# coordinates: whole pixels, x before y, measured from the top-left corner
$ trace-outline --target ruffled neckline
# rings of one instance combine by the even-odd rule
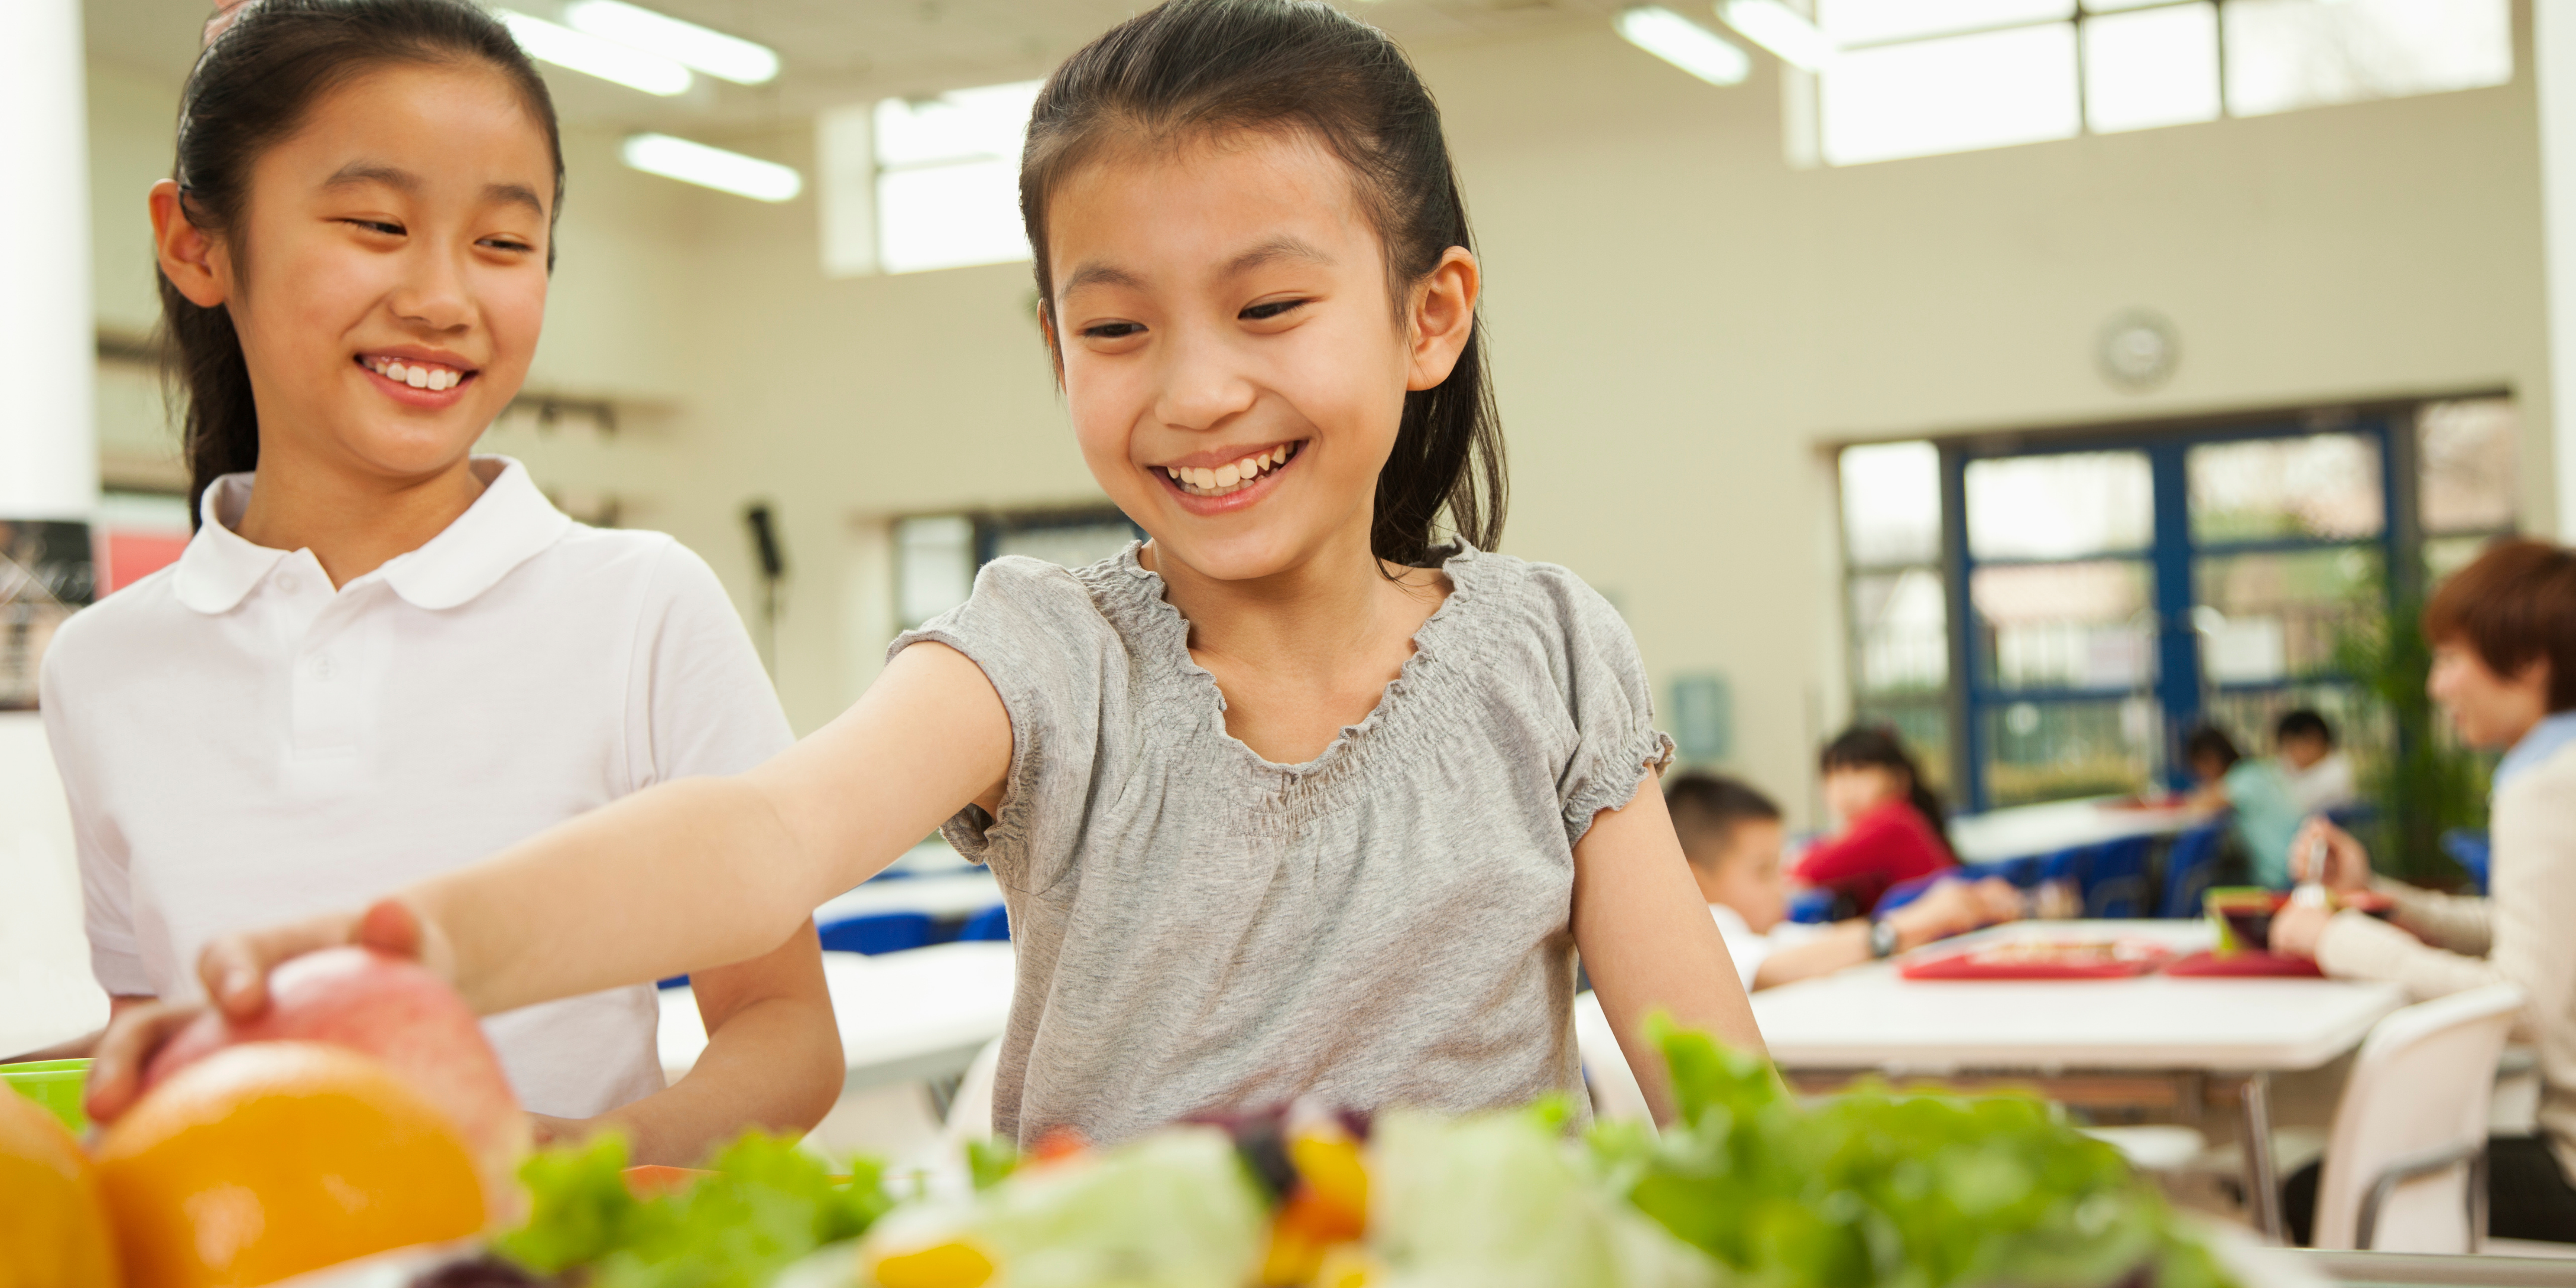
[[[1451,583],[1447,598],[1410,636],[1412,651],[1366,717],[1339,730],[1332,742],[1310,761],[1287,765],[1263,757],[1224,726],[1227,701],[1214,675],[1196,662],[1187,645],[1189,622],[1167,598],[1167,583],[1138,559],[1144,541],[1131,542],[1113,561],[1119,584],[1129,592],[1132,615],[1155,659],[1169,664],[1175,683],[1189,691],[1189,700],[1200,704],[1214,731],[1255,769],[1296,779],[1317,775],[1350,758],[1383,727],[1409,720],[1434,681],[1449,668],[1449,654],[1462,647],[1462,620],[1478,612],[1480,581],[1489,557],[1462,539],[1438,568]]]

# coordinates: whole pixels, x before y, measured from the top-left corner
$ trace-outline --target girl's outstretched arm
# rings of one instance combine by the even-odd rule
[[[491,858],[411,887],[369,909],[215,940],[199,961],[209,997],[228,1014],[246,1018],[266,1008],[265,974],[280,961],[330,945],[357,942],[414,956],[451,981],[480,1014],[760,957],[796,934],[817,905],[877,873],[968,802],[995,807],[1012,752],[1011,728],[999,696],[975,663],[944,645],[922,642],[900,653],[850,711],[756,770],[730,778],[683,779],[653,787],[552,828]],[[144,1007],[130,1024],[121,1017],[102,1038],[89,1092],[93,1110],[111,1118],[132,1099],[135,1072],[170,1026],[150,1023]]]
[[[1761,1055],[1765,1049],[1747,997],[1715,923],[1688,869],[1655,777],[1646,776],[1626,806],[1600,812],[1575,848],[1573,924],[1578,950],[1605,1013],[1658,1122],[1668,1124],[1674,1111],[1662,1058],[1642,1032],[1646,1015],[1661,1009],[1682,1026],[1707,1031],[1727,1044]]]

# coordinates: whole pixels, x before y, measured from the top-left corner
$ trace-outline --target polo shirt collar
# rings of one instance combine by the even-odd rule
[[[426,544],[386,562],[377,572],[396,593],[416,607],[436,611],[457,607],[479,596],[528,559],[557,542],[573,524],[543,496],[520,463],[508,457],[477,456],[471,465],[486,488],[467,511]],[[247,504],[255,474],[239,473],[222,476],[207,488],[201,503],[201,526],[177,562],[174,590],[181,604],[201,613],[220,614],[235,607],[290,553],[256,545],[232,531]]]

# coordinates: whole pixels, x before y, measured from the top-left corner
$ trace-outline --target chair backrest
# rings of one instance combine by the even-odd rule
[[[2147,916],[2151,902],[2147,863],[2153,839],[2144,836],[2119,839],[2102,845],[2092,854],[2084,883],[2085,916],[2096,918],[2133,918]]]
[[[2510,984],[2495,984],[2404,1008],[2381,1021],[2363,1043],[2334,1118],[2318,1190],[2313,1245],[2318,1248],[2431,1253],[2474,1253],[2484,1238],[2484,1151],[2494,1074],[2503,1044],[2525,1001],[2520,989]]]
[[[1588,989],[1575,998],[1575,1030],[1583,1075],[1591,1096],[1596,1117],[1606,1120],[1631,1119],[1652,1124],[1651,1110],[1619,1044],[1596,994]]]
[[[920,912],[883,912],[865,914],[825,921],[818,926],[821,947],[828,951],[846,951],[872,955],[924,947],[930,943],[933,926],[932,917]]]
[[[1006,906],[997,904],[973,915],[965,921],[957,936],[959,941],[1008,941],[1010,937]]]
[[[1945,871],[1896,883],[1888,887],[1872,910],[1872,917],[1883,916],[1905,906],[1918,899],[1940,880],[1954,876],[1952,872]]]
[[[2196,918],[2203,915],[2203,896],[2213,880],[2226,824],[2208,824],[2186,831],[2175,837],[2167,849],[2165,860],[2166,880],[2159,915],[2169,918]]]

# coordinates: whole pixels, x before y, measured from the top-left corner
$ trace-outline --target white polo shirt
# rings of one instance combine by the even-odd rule
[[[260,548],[234,533],[255,476],[225,475],[204,494],[203,524],[178,561],[72,617],[52,640],[41,681],[42,714],[74,817],[95,975],[111,993],[199,998],[195,958],[212,936],[363,905],[400,887],[484,857],[562,821],[663,780],[743,772],[789,746],[793,736],[740,620],[710,568],[667,535],[583,527],[553,508],[515,460],[476,457],[485,493],[438,537],[336,590],[311,552]],[[586,1117],[660,1090],[656,1000],[649,984],[524,1008],[485,1022],[524,1106],[541,1114]]]

